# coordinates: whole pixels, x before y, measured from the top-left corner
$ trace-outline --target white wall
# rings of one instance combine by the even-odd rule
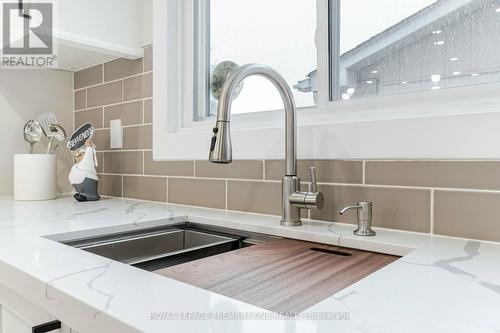
[[[13,189],[13,155],[17,153],[29,153],[29,144],[24,141],[22,133],[25,122],[30,119],[34,119],[40,114],[47,112],[55,112],[59,122],[70,134],[73,127],[73,81],[71,72],[55,70],[0,70],[0,185],[0,196],[12,195]],[[58,152],[58,193],[66,193],[71,191],[67,176],[72,163],[72,156],[65,147]],[[42,143],[37,145],[35,150],[41,152],[45,150],[47,142]]]
[[[152,39],[153,35],[152,30],[152,10],[153,12],[152,4],[153,0],[142,0],[142,47],[147,46],[152,44]]]

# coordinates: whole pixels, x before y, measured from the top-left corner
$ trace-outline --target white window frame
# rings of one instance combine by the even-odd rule
[[[318,0],[318,28],[316,39],[319,54],[318,61],[320,94],[318,106],[300,109],[298,113],[298,157],[302,159],[359,159],[382,158],[408,159],[433,158],[460,159],[500,159],[500,98],[498,94],[500,84],[494,84],[399,95],[374,97],[343,102],[329,102],[327,87],[330,79],[328,72],[329,60],[321,55],[328,55],[328,22],[324,22],[324,14],[328,9],[328,0]],[[194,0],[153,0],[154,99],[153,104],[153,155],[155,160],[181,160],[206,159],[214,122],[210,120],[193,122],[194,90],[206,83],[194,82],[194,40],[193,22]],[[234,115],[232,120],[233,159],[284,159],[284,148],[283,111],[270,111],[251,114]]]

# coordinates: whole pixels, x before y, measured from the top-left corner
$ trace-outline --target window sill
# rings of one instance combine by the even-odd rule
[[[497,93],[500,89],[500,84],[491,84],[478,86],[399,95],[364,98],[348,101],[333,102],[326,106],[316,107],[299,108],[297,112],[298,126],[310,126],[330,124],[342,124],[402,119],[428,118],[499,112],[500,98]],[[270,127],[283,127],[283,110],[270,111],[231,115],[232,130]],[[193,122],[189,126],[179,128],[178,133],[190,133],[211,130],[215,123],[215,116],[198,122]]]
[[[497,94],[500,85],[494,85],[460,88],[407,95],[354,100],[347,102],[338,102],[322,108],[301,109],[298,113],[298,134],[297,138],[298,154],[299,159],[369,159],[373,158],[424,159],[434,158],[445,159],[479,159],[498,158],[500,154],[500,135],[498,129],[500,122],[500,99]],[[232,119],[232,134],[234,159],[284,159],[283,111],[272,111],[260,113],[253,121],[249,115],[235,115]],[[168,147],[158,147],[155,140],[154,159],[165,160],[192,159],[207,159],[209,142],[214,121],[210,119],[189,128],[179,128],[177,133],[169,133],[165,138]]]

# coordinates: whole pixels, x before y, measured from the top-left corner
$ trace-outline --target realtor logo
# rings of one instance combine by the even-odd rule
[[[5,1],[2,5],[2,66],[9,67],[55,67],[54,61],[58,58],[54,55],[53,32],[53,3],[49,2],[24,2],[20,0],[14,3]]]

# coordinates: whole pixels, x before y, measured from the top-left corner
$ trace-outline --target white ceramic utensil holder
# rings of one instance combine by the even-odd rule
[[[14,200],[25,201],[52,200],[56,198],[57,166],[56,159],[56,155],[52,154],[18,154],[14,156]]]

